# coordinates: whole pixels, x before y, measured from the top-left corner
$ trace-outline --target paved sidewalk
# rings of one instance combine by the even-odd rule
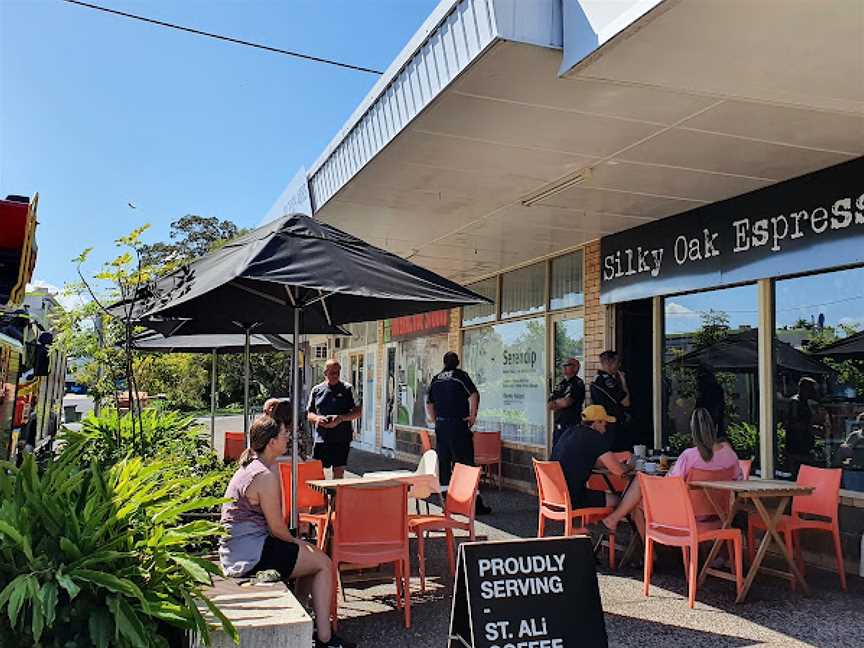
[[[810,569],[807,576],[814,593],[809,598],[790,591],[788,586],[772,578],[758,578],[746,603],[735,605],[733,584],[711,578],[699,591],[696,610],[688,610],[680,553],[660,551],[650,598],[643,597],[641,568],[632,567],[613,573],[598,565],[600,587],[610,646],[669,647],[817,646],[821,647],[864,646],[864,580],[849,574],[849,593],[840,593],[838,578],[833,574]],[[394,581],[373,580],[346,583],[347,602],[340,601],[340,633],[358,642],[364,648],[380,647],[443,648],[446,644],[452,591],[443,539],[433,538],[427,544],[427,593],[420,596],[418,578],[412,578],[412,629],[404,629],[401,611],[396,611]],[[522,493],[483,488],[483,497],[493,508],[493,515],[481,518],[477,528],[479,539],[504,539],[516,537],[533,537],[536,533],[536,498]],[[354,472],[413,467],[378,455],[352,450],[348,469]],[[416,555],[412,549],[413,574],[417,574]]]

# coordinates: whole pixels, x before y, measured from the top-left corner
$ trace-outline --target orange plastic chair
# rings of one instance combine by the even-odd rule
[[[422,450],[422,454],[430,450],[434,449],[432,445],[430,436],[427,430],[421,429],[419,432]]]
[[[299,513],[298,519],[300,523],[305,523],[314,527],[316,531],[316,544],[321,550],[325,548],[328,529],[329,517],[327,512],[313,512],[313,510],[326,507],[326,496],[308,486],[308,481],[312,480],[325,479],[324,470],[322,462],[317,460],[298,463],[298,481],[300,485],[297,494],[297,502]],[[283,517],[290,525],[291,501],[291,460],[278,461],[281,484]]]
[[[227,431],[225,434],[223,454],[224,461],[237,461],[246,447],[245,436],[243,432],[235,432]]]
[[[742,568],[742,535],[740,530],[732,528],[717,529],[715,524],[697,523],[687,485],[682,477],[670,477],[651,476],[638,474],[646,523],[643,594],[648,597],[653,566],[654,543],[681,547],[688,579],[688,606],[694,609],[697,585],[698,549],[700,543],[715,540],[729,540],[733,541],[736,591],[740,593],[743,587]]]
[[[694,488],[689,491],[694,514],[698,518],[708,517],[717,518],[717,507],[723,513],[728,513],[732,503],[731,495],[727,493],[709,492],[700,488]],[[689,470],[685,480],[688,484],[694,481],[723,481],[734,480],[737,474],[737,470],[734,466],[724,469],[712,470],[693,468]]]
[[[334,520],[331,556],[333,564],[333,594],[330,606],[335,627],[338,615],[337,591],[339,586],[339,564],[344,563],[367,565],[393,563],[396,583],[397,606],[404,607],[405,628],[410,628],[410,573],[407,502],[408,484],[397,485],[339,486],[336,492],[336,509],[338,513]]]
[[[800,532],[804,530],[812,530],[832,533],[838,572],[842,591],[847,589],[839,526],[839,491],[843,469],[829,469],[803,465],[799,469],[797,485],[814,487],[812,495],[794,496],[792,501],[791,515],[783,515],[776,528],[783,537],[787,548],[794,557],[802,574],[804,574],[804,566],[800,543]],[[752,562],[755,552],[755,530],[766,528],[760,516],[751,513],[748,517],[748,555]],[[804,516],[817,516],[824,519],[815,519],[800,517]],[[795,581],[790,584],[795,588]]]
[[[749,480],[751,474],[752,468],[753,460],[749,459],[745,460],[739,459],[738,462],[742,475],[742,480]]]
[[[573,508],[564,474],[559,462],[555,461],[540,461],[532,459],[537,483],[539,503],[538,524],[538,537],[545,537],[546,520],[564,521],[564,536],[587,532],[584,526],[593,521],[602,519],[613,511],[612,507]],[[614,570],[615,560],[615,534],[609,534],[609,564]],[[574,525],[574,519],[578,519],[578,526]]]
[[[608,475],[609,482],[607,482],[603,475],[596,474],[592,474],[585,486],[590,490],[605,492],[609,490],[610,483],[616,492],[621,493],[627,488],[630,481],[618,475]],[[623,463],[628,463],[632,457],[632,452],[628,451],[614,452],[613,455],[616,460]]]
[[[445,502],[443,515],[411,515],[408,519],[408,529],[416,534],[418,542],[419,572],[422,592],[425,592],[425,534],[430,531],[443,531],[446,536],[449,568],[452,576],[455,572],[455,554],[453,529],[467,530],[471,541],[475,541],[475,508],[481,468],[455,463]],[[454,515],[463,516],[466,520],[456,519]]]
[[[502,444],[500,431],[492,432],[476,432],[473,434],[474,456],[474,464],[481,467],[486,473],[491,475],[491,466],[497,465],[497,480],[499,492],[502,487]]]

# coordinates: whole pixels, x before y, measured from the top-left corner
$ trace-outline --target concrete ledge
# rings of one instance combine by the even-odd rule
[[[214,579],[214,587],[206,589],[205,593],[233,623],[239,632],[242,648],[260,648],[278,646],[282,648],[308,648],[312,642],[313,621],[290,590],[281,582],[256,585],[240,585],[236,579]],[[236,648],[234,642],[223,631],[208,610],[201,609],[211,624],[211,648]],[[192,648],[203,648],[203,642],[197,637],[192,642]]]

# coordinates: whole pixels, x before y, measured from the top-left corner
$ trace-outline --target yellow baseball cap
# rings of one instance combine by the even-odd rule
[[[603,421],[611,423],[616,422],[616,417],[610,416],[602,405],[590,405],[585,407],[581,415],[582,420],[588,422]]]

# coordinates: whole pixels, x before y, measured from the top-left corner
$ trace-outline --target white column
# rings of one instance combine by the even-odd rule
[[[774,432],[775,428],[774,413],[774,372],[773,341],[775,324],[774,309],[774,285],[772,279],[763,279],[758,282],[759,323],[758,348],[759,418],[759,446],[761,473],[762,478],[769,479],[774,478]]]

